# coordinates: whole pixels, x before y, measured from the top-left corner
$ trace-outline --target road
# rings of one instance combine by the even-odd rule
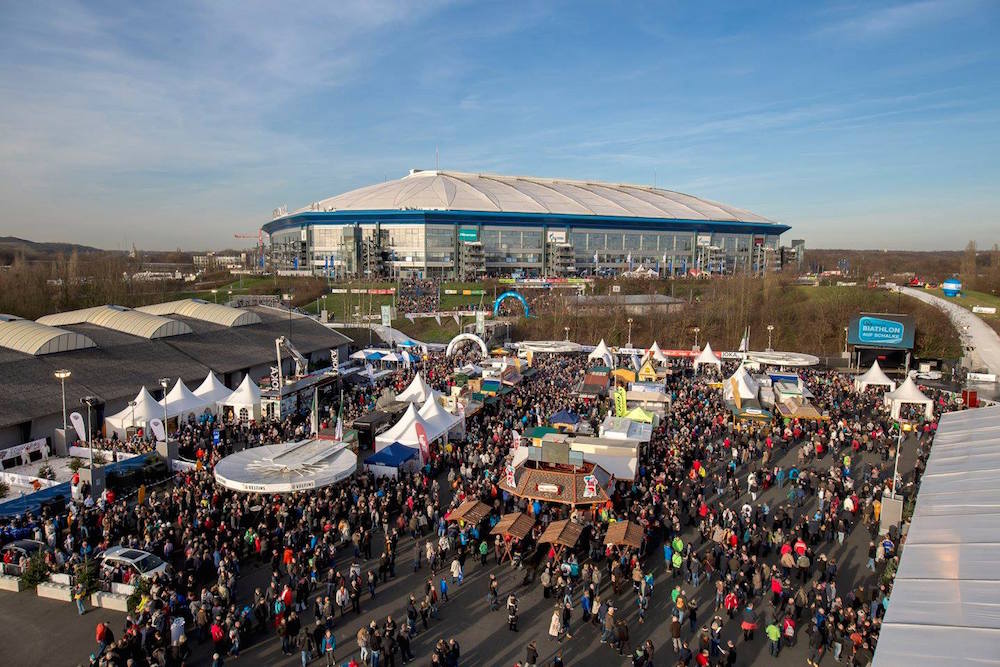
[[[967,309],[949,300],[929,293],[925,290],[906,287],[900,287],[901,291],[907,295],[934,306],[945,312],[962,337],[968,340],[968,344],[974,347],[977,357],[990,373],[1000,375],[1000,335],[979,317]]]

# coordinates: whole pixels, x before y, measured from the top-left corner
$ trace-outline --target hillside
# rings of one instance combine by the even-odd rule
[[[87,254],[105,252],[102,250],[94,247],[70,243],[52,242],[38,242],[10,236],[0,237],[0,265],[10,264],[16,257],[20,256],[29,261],[50,260],[59,255],[68,255],[75,251],[80,254]]]

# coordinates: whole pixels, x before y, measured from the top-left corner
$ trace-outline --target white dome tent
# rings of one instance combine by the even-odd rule
[[[125,436],[127,428],[136,427],[146,427],[149,420],[163,417],[162,407],[143,386],[134,399],[135,406],[127,406],[117,414],[105,418],[105,422],[109,429],[121,437]]]
[[[872,386],[881,386],[888,387],[888,391],[893,391],[896,387],[896,383],[887,376],[882,370],[876,358],[870,368],[865,373],[855,377],[854,381],[855,389],[860,392],[864,392],[868,388]]]
[[[599,360],[603,362],[606,367],[613,368],[614,364],[613,360],[614,358],[603,337],[593,351],[588,354],[588,361]]]
[[[425,402],[418,412],[419,416],[421,417],[436,430],[441,430],[445,433],[449,433],[463,422],[462,417],[453,414],[449,412],[439,403],[437,399],[432,397]]]
[[[758,383],[750,374],[742,364],[732,376],[725,381],[723,388],[724,398],[732,401],[737,394],[741,400],[757,400],[760,388]]]
[[[224,408],[231,409],[235,418],[242,421],[251,420],[259,421],[261,416],[261,396],[259,387],[251,379],[248,374],[236,390],[220,404]]]
[[[214,405],[224,402],[234,392],[220,381],[214,372],[210,371],[204,380],[198,388],[193,391],[194,395]]]
[[[173,388],[169,391],[164,399],[158,402],[162,409],[165,404],[167,417],[175,417],[182,418],[190,414],[196,415],[204,412],[209,403],[189,390],[179,377]]]
[[[441,394],[430,387],[418,372],[414,377],[409,386],[407,387],[396,396],[395,400],[399,402],[406,402],[424,404],[429,397],[439,398]]]
[[[375,438],[375,451],[377,452],[397,442],[406,446],[420,451],[420,438],[418,432],[418,426],[422,427],[426,435],[428,444],[442,437],[447,431],[442,425],[429,422],[419,414],[415,404],[411,403],[396,424]],[[425,461],[421,451],[421,462]]]
[[[720,358],[716,356],[711,347],[710,343],[706,342],[705,348],[701,352],[694,360],[693,366],[696,373],[702,364],[709,364],[714,365],[720,372],[722,363]]]
[[[654,342],[647,352],[645,356],[646,359],[651,359],[656,362],[662,364],[667,364],[669,359],[664,355],[656,340]]]
[[[933,400],[924,395],[910,377],[907,377],[905,381],[894,391],[885,394],[884,399],[886,405],[890,406],[890,414],[893,419],[899,419],[902,406],[905,404],[915,404],[924,406],[925,419],[933,419]]]

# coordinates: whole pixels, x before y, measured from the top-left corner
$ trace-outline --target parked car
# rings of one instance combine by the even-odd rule
[[[130,581],[135,575],[150,579],[166,571],[167,563],[157,556],[148,552],[138,549],[116,546],[105,550],[100,556],[102,574],[119,568],[130,573]]]

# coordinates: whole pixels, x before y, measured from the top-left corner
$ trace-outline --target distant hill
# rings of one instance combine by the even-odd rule
[[[10,264],[19,254],[28,260],[48,260],[60,255],[68,255],[75,251],[81,254],[100,253],[106,251],[93,247],[70,243],[48,242],[37,242],[10,236],[0,237],[0,264]]]

